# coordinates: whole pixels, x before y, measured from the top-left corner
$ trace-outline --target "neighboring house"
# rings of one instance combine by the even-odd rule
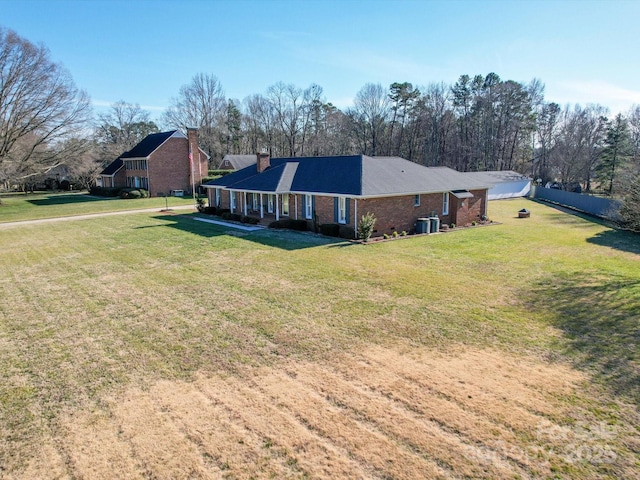
[[[202,178],[208,174],[208,156],[198,145],[196,129],[188,129],[188,137],[176,130],[148,135],[138,144],[128,152],[124,153],[103,170],[100,175],[103,187],[123,187],[142,188],[149,191],[150,196],[159,196],[170,195],[177,192],[191,193],[194,186],[197,187],[201,184]]]
[[[488,200],[494,200],[508,198],[523,197],[529,194],[531,187],[531,180],[526,176],[511,170],[507,171],[466,172],[465,175],[477,181],[482,182],[491,186],[488,192]]]
[[[124,162],[119,158],[110,163],[100,174],[101,186],[106,188],[123,187],[126,185],[126,179],[124,167]]]
[[[238,155],[226,154],[222,160],[219,167],[220,170],[239,170],[248,166],[256,163],[256,155]]]
[[[258,154],[254,164],[203,185],[208,191],[209,204],[247,215],[278,219],[285,217],[307,220],[310,224],[337,223],[356,227],[361,216],[371,211],[377,219],[375,230],[380,235],[397,231],[413,231],[418,218],[438,215],[442,223],[465,225],[486,216],[488,186],[447,167],[425,167],[398,157],[371,157],[363,155],[324,157],[270,158],[268,154]]]

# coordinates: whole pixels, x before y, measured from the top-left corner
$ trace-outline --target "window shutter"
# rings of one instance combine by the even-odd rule
[[[349,198],[345,198],[345,223],[348,225],[350,222],[350,200]]]
[[[334,222],[337,223],[338,223],[339,219],[339,199],[338,197],[334,197]]]
[[[312,217],[316,216],[315,215],[316,205],[316,200],[315,195],[312,195]]]
[[[304,212],[303,214],[306,218],[306,195],[303,194],[302,197],[302,212]]]

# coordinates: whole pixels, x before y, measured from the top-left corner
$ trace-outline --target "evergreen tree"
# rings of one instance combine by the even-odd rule
[[[614,191],[614,184],[618,179],[618,175],[624,165],[631,156],[631,147],[630,138],[627,121],[622,114],[618,114],[608,125],[606,138],[599,165],[597,169],[597,174],[601,182],[607,185],[607,191],[610,196]]]
[[[626,196],[620,210],[620,214],[624,226],[636,232],[640,232],[640,176],[639,174],[630,185]]]

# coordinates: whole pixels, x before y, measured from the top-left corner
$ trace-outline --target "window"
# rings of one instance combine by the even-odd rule
[[[305,218],[308,219],[312,219],[313,217],[313,196],[308,194],[304,196],[305,206]]]
[[[442,215],[448,215],[449,211],[449,194],[448,192],[444,192],[443,195],[443,200]]]
[[[347,223],[347,218],[346,205],[347,199],[344,197],[338,197],[338,223],[345,224]]]
[[[267,200],[267,212],[270,213],[274,213],[274,198],[273,194],[269,194]]]
[[[219,207],[221,202],[220,188],[216,188],[215,191],[215,197],[214,206]]]
[[[252,208],[255,212],[256,211],[259,209],[258,194],[256,193],[252,193]]]
[[[289,194],[283,194],[282,197],[282,215],[284,216],[288,216],[289,214]]]
[[[236,202],[235,193],[231,191],[229,192],[230,198],[230,211],[233,213],[236,207]]]
[[[416,207],[420,206],[420,196],[421,195],[417,194],[415,195],[414,196],[414,206]]]

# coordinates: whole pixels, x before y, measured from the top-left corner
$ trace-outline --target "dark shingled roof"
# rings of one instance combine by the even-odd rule
[[[425,167],[398,157],[372,157],[361,155],[350,156],[278,158],[271,159],[271,166],[262,173],[258,174],[255,164],[231,174],[207,183],[211,187],[218,186],[236,190],[280,193],[285,192],[328,194],[368,197],[375,197],[442,192],[456,190],[487,189],[488,184],[475,180],[447,167]]]
[[[152,153],[170,137],[177,131],[173,130],[171,131],[151,134],[146,137],[130,151],[122,155],[121,158],[142,158],[147,157]]]
[[[114,175],[118,170],[124,166],[124,162],[123,162],[120,157],[109,164],[100,174],[100,175],[111,176],[109,175]]]

